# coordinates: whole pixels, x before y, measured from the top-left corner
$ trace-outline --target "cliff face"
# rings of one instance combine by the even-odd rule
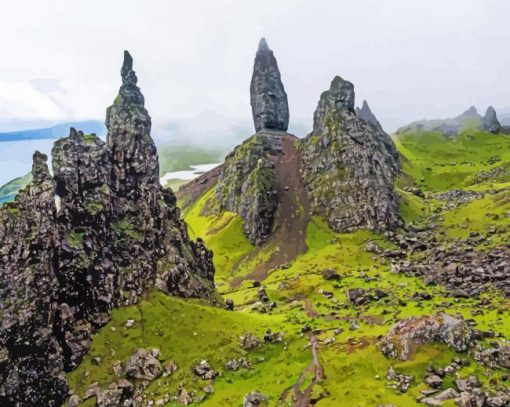
[[[327,218],[332,229],[339,232],[352,231],[360,229],[381,230],[392,229],[402,225],[397,197],[393,187],[395,176],[400,170],[399,156],[395,146],[389,135],[385,132],[365,101],[361,109],[355,109],[355,94],[353,84],[338,77],[334,79],[329,90],[322,94],[315,112],[313,132],[302,141],[286,133],[288,118],[287,100],[273,53],[262,38],[255,60],[251,90],[254,124],[258,132],[228,155],[218,177],[216,195],[222,209],[235,212],[244,220],[244,232],[253,244],[264,244],[275,230],[276,215],[282,212],[282,197],[288,189],[288,183],[296,176],[307,189],[301,194],[310,210]],[[299,174],[280,174],[281,169],[294,153],[301,169]],[[286,157],[282,149],[283,140],[291,140],[296,150]],[[265,118],[279,118],[286,125],[270,126]]]
[[[394,228],[402,224],[399,212],[398,200],[393,188],[394,178],[400,167],[395,147],[388,135],[373,120],[366,121],[357,116],[354,109],[354,85],[336,76],[329,89],[321,95],[314,117],[314,129],[302,142],[302,174],[310,199],[310,205],[315,213],[325,215],[332,229],[339,232],[352,231],[360,229],[383,230]]]
[[[181,219],[173,191],[160,187],[158,177],[159,166],[156,148],[150,134],[151,119],[144,107],[144,99],[138,87],[131,56],[126,52],[122,69],[122,84],[119,95],[107,113],[108,138],[106,144],[94,135],[85,135],[72,129],[69,137],[56,141],[52,151],[54,176],[50,176],[44,154],[34,153],[33,181],[14,201],[0,209],[1,285],[0,321],[0,404],[8,406],[43,405],[61,405],[67,394],[67,385],[62,372],[74,369],[88,350],[92,332],[106,323],[113,307],[137,302],[139,297],[154,287],[166,293],[189,297],[214,298],[212,254],[200,241],[192,242]]]
[[[265,242],[271,233],[278,202],[278,193],[276,183],[275,164],[281,153],[281,141],[278,136],[270,133],[258,133],[234,149],[232,153],[227,156],[217,182],[216,195],[223,209],[238,213],[244,221],[244,230],[250,242],[257,245]]]

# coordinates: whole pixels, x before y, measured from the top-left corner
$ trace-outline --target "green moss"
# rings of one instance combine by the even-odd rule
[[[136,229],[135,220],[127,217],[123,219],[112,225],[113,229],[117,235],[120,240],[128,238],[137,241],[143,241],[143,235]]]
[[[153,293],[137,305],[114,310],[111,321],[94,337],[90,351],[78,369],[68,375],[70,387],[81,395],[90,384],[96,381],[105,386],[115,380],[112,367],[117,360],[125,362],[137,347],[160,348],[163,362],[175,361],[179,368],[173,376],[161,377],[150,384],[146,392],[157,395],[175,394],[181,383],[188,390],[203,394],[202,389],[208,382],[197,381],[192,372],[192,367],[205,358],[221,375],[215,382],[215,392],[203,405],[238,404],[247,392],[259,388],[275,402],[283,390],[297,380],[298,375],[311,360],[311,354],[298,351],[306,344],[304,340],[287,332],[286,344],[264,345],[258,350],[247,352],[240,348],[239,336],[249,331],[261,336],[268,328],[279,331],[288,329],[281,318],[270,318],[269,316],[231,312],[190,301],[169,297],[159,293]],[[245,356],[252,362],[253,369],[229,372],[224,369],[224,364],[231,358]],[[124,328],[127,319],[135,320],[134,327]],[[103,359],[98,367],[93,364],[92,359],[99,356]]]
[[[77,231],[73,231],[68,234],[67,239],[66,239],[70,246],[76,249],[81,249],[83,246],[83,241],[84,233],[76,232]]]

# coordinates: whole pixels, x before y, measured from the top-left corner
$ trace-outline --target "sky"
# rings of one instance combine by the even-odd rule
[[[198,120],[216,115],[235,118],[250,118],[249,91],[253,62],[259,38],[264,36],[275,53],[289,100],[291,121],[311,121],[320,93],[328,88],[333,76],[339,75],[355,84],[357,105],[365,98],[388,132],[414,120],[455,116],[474,104],[482,113],[490,104],[501,110],[510,110],[510,53],[507,48],[510,35],[510,0],[384,0],[178,0],[19,0],[3,4],[0,16],[0,47],[2,58],[0,66],[0,123],[34,120],[62,121],[66,120],[103,119],[118,90],[123,50],[128,49],[134,57],[134,65],[148,110],[156,123],[178,119]]]

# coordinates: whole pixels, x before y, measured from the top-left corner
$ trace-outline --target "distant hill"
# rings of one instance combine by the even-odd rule
[[[9,132],[0,132],[0,142],[12,141],[29,140],[54,139],[66,136],[69,132],[69,128],[72,127],[81,130],[85,133],[94,133],[99,137],[104,137],[106,134],[106,128],[103,122],[95,120],[89,120],[87,121],[82,121],[61,123],[50,127]]]
[[[505,131],[497,117],[496,112],[492,106],[488,108],[484,116],[479,114],[474,106],[471,107],[457,117],[444,119],[424,120],[414,122],[397,130],[397,134],[408,132],[423,131],[439,131],[449,136],[454,136],[463,131],[468,129],[488,131],[495,134]]]

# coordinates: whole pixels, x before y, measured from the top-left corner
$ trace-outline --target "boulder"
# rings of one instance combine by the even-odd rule
[[[443,313],[430,316],[416,317],[407,318],[397,322],[392,326],[388,334],[378,344],[379,348],[385,356],[392,358],[399,358],[406,361],[416,349],[421,345],[434,342],[442,343],[449,346],[458,352],[464,352],[474,345],[474,333],[464,321]]]
[[[162,374],[162,367],[160,361],[155,357],[156,353],[152,350],[138,348],[129,359],[126,364],[125,370],[126,376],[131,378],[150,381],[154,380]]]

